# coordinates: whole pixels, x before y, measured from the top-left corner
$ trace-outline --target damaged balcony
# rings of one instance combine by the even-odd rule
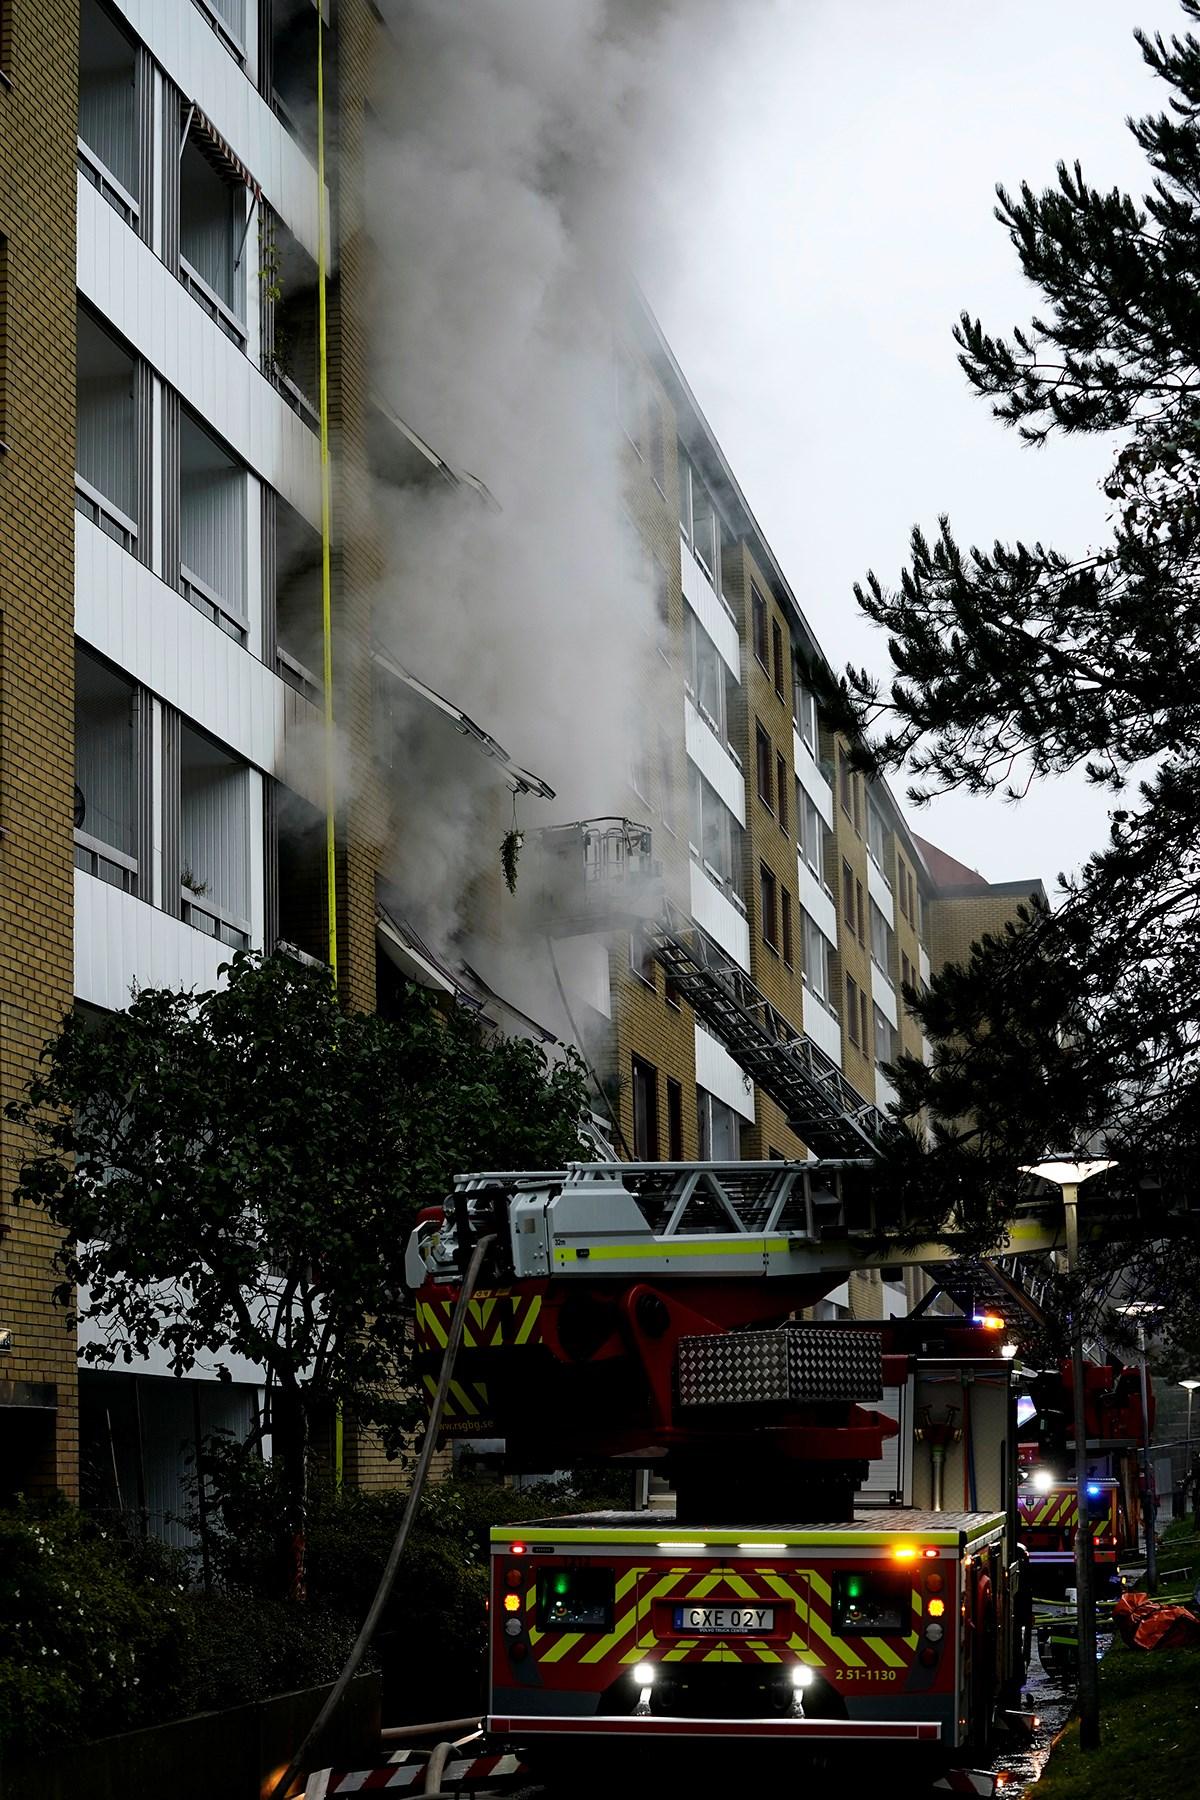
[[[652,832],[648,826],[622,817],[611,816],[545,828],[535,835],[530,846],[533,902],[540,925],[552,936],[565,938],[634,927],[656,917],[663,905],[664,889],[661,866],[654,861]]]

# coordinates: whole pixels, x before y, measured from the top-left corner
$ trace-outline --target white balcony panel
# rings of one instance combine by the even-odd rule
[[[690,896],[692,916],[698,925],[748,973],[750,969],[750,945],[748,920],[707,876],[695,862],[690,863]]]
[[[80,291],[256,474],[260,475],[319,531],[320,525],[320,474],[318,440],[238,347],[210,319],[147,246],[140,241],[94,188],[81,175],[78,179],[77,281]]]
[[[76,514],[76,632],[82,640],[256,768],[277,775],[314,804],[324,806],[319,751],[323,726],[321,710],[306,700],[89,521]]]
[[[752,1124],[755,1118],[755,1101],[753,1084],[749,1082],[738,1064],[721,1043],[698,1023],[695,1027],[695,1050],[696,1082]]]
[[[929,955],[923,947],[919,947],[918,954],[919,976],[922,984],[928,984],[931,974],[931,965]]]
[[[809,794],[827,827],[833,830],[834,808],[833,789],[798,732],[793,728],[794,763],[796,774],[805,792]]]
[[[231,959],[230,947],[78,869],[74,878],[75,914],[74,929],[75,993],[78,999],[106,1010],[116,1010],[129,1005],[132,985],[206,989],[218,986],[218,965]]]
[[[896,1103],[898,1097],[895,1089],[879,1070],[875,1071],[875,1103],[878,1108],[885,1109]]]
[[[145,1357],[134,1353],[128,1364],[121,1362],[119,1376],[138,1375],[175,1379],[170,1360],[170,1353],[164,1345],[151,1346]],[[228,1368],[230,1381],[263,1387],[266,1381],[265,1369],[237,1353],[224,1352],[219,1360]],[[97,1321],[84,1319],[79,1322],[77,1342],[80,1348],[107,1341]],[[187,1371],[187,1378],[215,1382],[222,1379],[211,1365],[193,1365]],[[86,1305],[89,1297],[87,1288],[79,1289],[80,1306]]]
[[[687,754],[743,828],[746,822],[745,783],[743,772],[689,699],[685,695],[684,703],[685,743]]]
[[[871,972],[871,996],[874,1003],[894,1029],[898,1029],[899,1017],[897,994],[885,972],[872,959]]]
[[[194,102],[206,115],[262,187],[265,197],[315,259],[317,252],[318,213],[316,167],[219,40],[215,32],[189,0],[118,0],[118,7],[136,33],[189,102]]]
[[[838,919],[836,907],[832,897],[802,857],[798,857],[797,887],[800,906],[812,918],[826,938],[836,947],[838,942]]]
[[[902,1283],[882,1282],[882,1317],[887,1318],[902,1318],[907,1316],[909,1309],[907,1297]]]
[[[815,995],[805,987],[803,995],[803,1030],[840,1068],[842,1063],[841,1023]]]
[[[870,897],[879,908],[890,928],[895,929],[895,905],[893,892],[890,885],[870,855],[867,856],[868,890]]]
[[[740,648],[737,627],[727,608],[686,542],[680,540],[682,586],[685,599],[712,640],[723,660],[739,683],[741,679]]]

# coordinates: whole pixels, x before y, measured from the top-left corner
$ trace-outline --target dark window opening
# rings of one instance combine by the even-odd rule
[[[666,1086],[667,1100],[668,1158],[672,1162],[682,1161],[684,1156],[683,1141],[683,1091],[680,1083],[668,1077]]]
[[[658,1139],[658,1112],[657,1069],[635,1055],[632,1059],[634,1159],[643,1162],[659,1160]]]
[[[760,905],[762,937],[769,947],[777,951],[779,947],[776,898],[777,890],[776,876],[764,865],[760,865]]]
[[[756,725],[756,760],[758,791],[759,797],[768,809],[773,811],[772,776],[772,751],[770,738],[761,725]]]
[[[765,601],[753,583],[751,587],[752,641],[754,655],[764,669],[768,669],[767,617]]]

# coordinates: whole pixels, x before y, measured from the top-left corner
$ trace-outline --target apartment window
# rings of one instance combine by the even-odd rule
[[[852,932],[855,927],[854,878],[852,868],[848,861],[842,860],[842,898],[843,918]]]
[[[868,997],[865,990],[859,989],[859,1017],[861,1040],[861,1047],[865,1055],[870,1056],[870,1039],[868,1035]]]
[[[777,909],[777,884],[775,875],[766,866],[760,864],[760,920],[763,939],[771,949],[778,951],[779,947]]]
[[[766,604],[756,585],[751,583],[752,646],[754,655],[765,671],[768,669],[768,644]]]
[[[656,990],[656,963],[645,927],[639,927],[630,932],[630,952],[629,957],[631,971],[652,989]]]
[[[667,734],[660,731],[658,738],[658,812],[666,829],[674,835],[675,799],[674,772],[674,760],[671,740]]]
[[[137,47],[97,0],[83,0],[80,11],[79,60],[78,166],[86,178],[135,229],[140,218],[137,69]]]
[[[683,994],[676,981],[667,975],[664,980],[664,998],[667,1005],[677,1012],[682,1010]]]
[[[293,945],[314,960],[325,962],[329,954],[326,872],[326,820],[323,812],[282,783],[273,784],[274,853],[277,860],[277,939]]]
[[[856,934],[863,945],[867,942],[866,898],[862,882],[856,879],[855,883],[856,903]]]
[[[179,734],[179,879],[182,916],[187,923],[235,949],[249,946],[250,862],[249,805],[249,770],[236,757],[190,726],[182,725]]]
[[[683,1161],[683,1092],[681,1084],[668,1076],[666,1084],[668,1147],[668,1159],[673,1162]]]
[[[797,783],[797,821],[800,846],[805,862],[819,880],[824,881],[824,843],[826,832],[824,821],[814,801]]]
[[[139,798],[142,774],[139,735],[140,699],[135,684],[82,650],[77,650],[75,664],[74,866],[129,894],[139,893]]]
[[[818,728],[815,696],[800,682],[798,669],[794,680],[793,701],[796,720],[800,737],[815,760],[818,755]]]
[[[841,807],[848,818],[853,819],[852,776],[847,756],[842,746],[837,745],[838,790]]]
[[[689,608],[685,608],[685,645],[687,657],[687,679],[697,708],[724,744],[728,742],[731,692],[733,677],[719,653],[714,642]]]
[[[916,926],[918,923],[918,906],[915,885],[911,869],[907,873],[907,880],[909,907],[909,918]]]
[[[846,1012],[846,1027],[850,1042],[857,1046],[861,1043],[859,1032],[859,990],[856,982],[847,974],[845,978]]]
[[[783,961],[790,968],[794,967],[792,898],[785,886],[780,888],[781,909],[781,944]]]
[[[911,923],[915,923],[913,900],[913,887],[911,873],[902,858],[897,855],[897,879],[899,890],[899,904],[902,913]]]
[[[321,698],[323,658],[322,600],[322,538],[295,509],[278,496],[273,496],[275,545],[274,572],[277,671],[288,684],[314,702]]]
[[[694,854],[702,860],[708,873],[740,903],[743,898],[743,855],[744,831],[740,823],[689,759],[688,767],[690,844]]]
[[[638,369],[633,357],[623,346],[617,345],[615,355],[615,402],[618,422],[627,439],[639,456],[643,456],[642,427],[641,388]]]
[[[633,1148],[635,1160],[643,1162],[657,1161],[659,1157],[658,1144],[658,1100],[657,1071],[654,1066],[635,1055],[632,1060],[633,1116],[634,1137]]]
[[[317,89],[317,43],[318,15],[314,0],[260,0],[259,55],[259,88],[294,136],[314,155],[316,147]]]
[[[833,1000],[832,961],[835,949],[808,913],[801,911],[804,961],[803,975],[806,986],[831,1008]]]
[[[901,952],[901,978],[903,986],[911,986],[913,981],[913,970],[912,965],[906,953]]]
[[[877,1006],[873,1011],[874,1045],[876,1066],[880,1067],[893,1061],[896,1054],[895,1035],[889,1021]]]
[[[853,823],[857,835],[863,837],[865,780],[861,774],[854,777],[852,785],[853,807]]]
[[[668,627],[670,619],[670,584],[668,571],[664,563],[656,556],[651,556],[649,573],[653,597],[655,618],[660,627]]]
[[[894,946],[894,934],[883,913],[873,900],[869,902],[872,958],[880,970],[890,981]]]
[[[76,390],[76,508],[126,549],[137,552],[140,526],[138,493],[137,370],[134,357],[81,308],[77,312]]]
[[[913,922],[921,945],[927,945],[927,923],[925,901],[918,890],[914,895],[914,915]]]
[[[720,588],[720,521],[710,495],[692,460],[681,449],[680,458],[681,505],[680,514],[681,529],[694,554],[705,570],[715,588]]]
[[[780,829],[786,836],[789,832],[788,807],[788,784],[786,763],[784,757],[777,753],[776,758],[776,794],[777,816]]]
[[[246,344],[245,307],[245,258],[242,252],[246,224],[247,190],[241,178],[225,166],[217,152],[193,125],[183,146],[179,162],[179,276],[190,293],[229,338],[241,348]]]
[[[772,776],[772,748],[769,736],[762,726],[756,722],[756,762],[758,793],[760,799],[769,810],[773,811]]]
[[[869,853],[881,872],[886,868],[887,831],[882,815],[872,803],[868,802],[867,809],[868,834],[867,839]]]
[[[646,406],[649,421],[648,442],[648,458],[651,475],[660,492],[665,495],[666,483],[666,439],[662,411],[657,395],[653,389],[647,389]]]
[[[773,679],[776,693],[782,701],[785,695],[784,655],[782,630],[778,621],[773,620],[771,626]]]
[[[700,1160],[721,1162],[741,1160],[741,1118],[733,1109],[703,1088],[697,1087],[698,1156]]]
[[[245,15],[246,0],[195,0],[198,9],[207,20],[224,46],[242,67],[245,63],[246,20]]]
[[[315,432],[319,427],[318,330],[318,272],[315,262],[279,219],[260,203],[263,278],[260,284],[261,306],[262,369],[284,398]]]
[[[189,413],[181,412],[179,426],[179,587],[190,603],[239,642],[244,642],[249,630],[246,575],[248,474],[243,465]]]

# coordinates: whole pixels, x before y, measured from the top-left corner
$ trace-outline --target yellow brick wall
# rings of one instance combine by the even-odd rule
[[[999,934],[1008,920],[1015,920],[1018,907],[1023,903],[1020,896],[984,893],[978,896],[962,895],[934,899],[926,905],[931,963],[934,970],[966,960],[972,944],[986,934]]]
[[[902,972],[901,955],[906,956],[912,972],[910,977],[915,983],[920,981],[919,940],[916,921],[907,917],[901,906],[902,876],[905,870],[912,873],[915,890],[917,877],[914,863],[892,833],[889,840],[887,876],[891,883],[895,904],[896,967],[893,973],[899,998]],[[920,1057],[922,1050],[922,1040],[920,1028],[900,1003],[900,1036],[902,1050]]]
[[[0,940],[0,1103],[20,1092],[46,1040],[72,1004],[72,911],[74,420],[77,4],[72,0],[13,0],[5,10],[11,88],[0,88],[0,226],[7,248],[3,321],[3,451],[0,458]],[[0,1323],[14,1333],[14,1352],[0,1359],[0,1403],[21,1396],[20,1384],[53,1384],[57,1391],[57,1415],[0,1404],[0,1485],[77,1491],[77,1402],[74,1335],[51,1300],[56,1233],[40,1214],[9,1199],[24,1147],[0,1114]]]

